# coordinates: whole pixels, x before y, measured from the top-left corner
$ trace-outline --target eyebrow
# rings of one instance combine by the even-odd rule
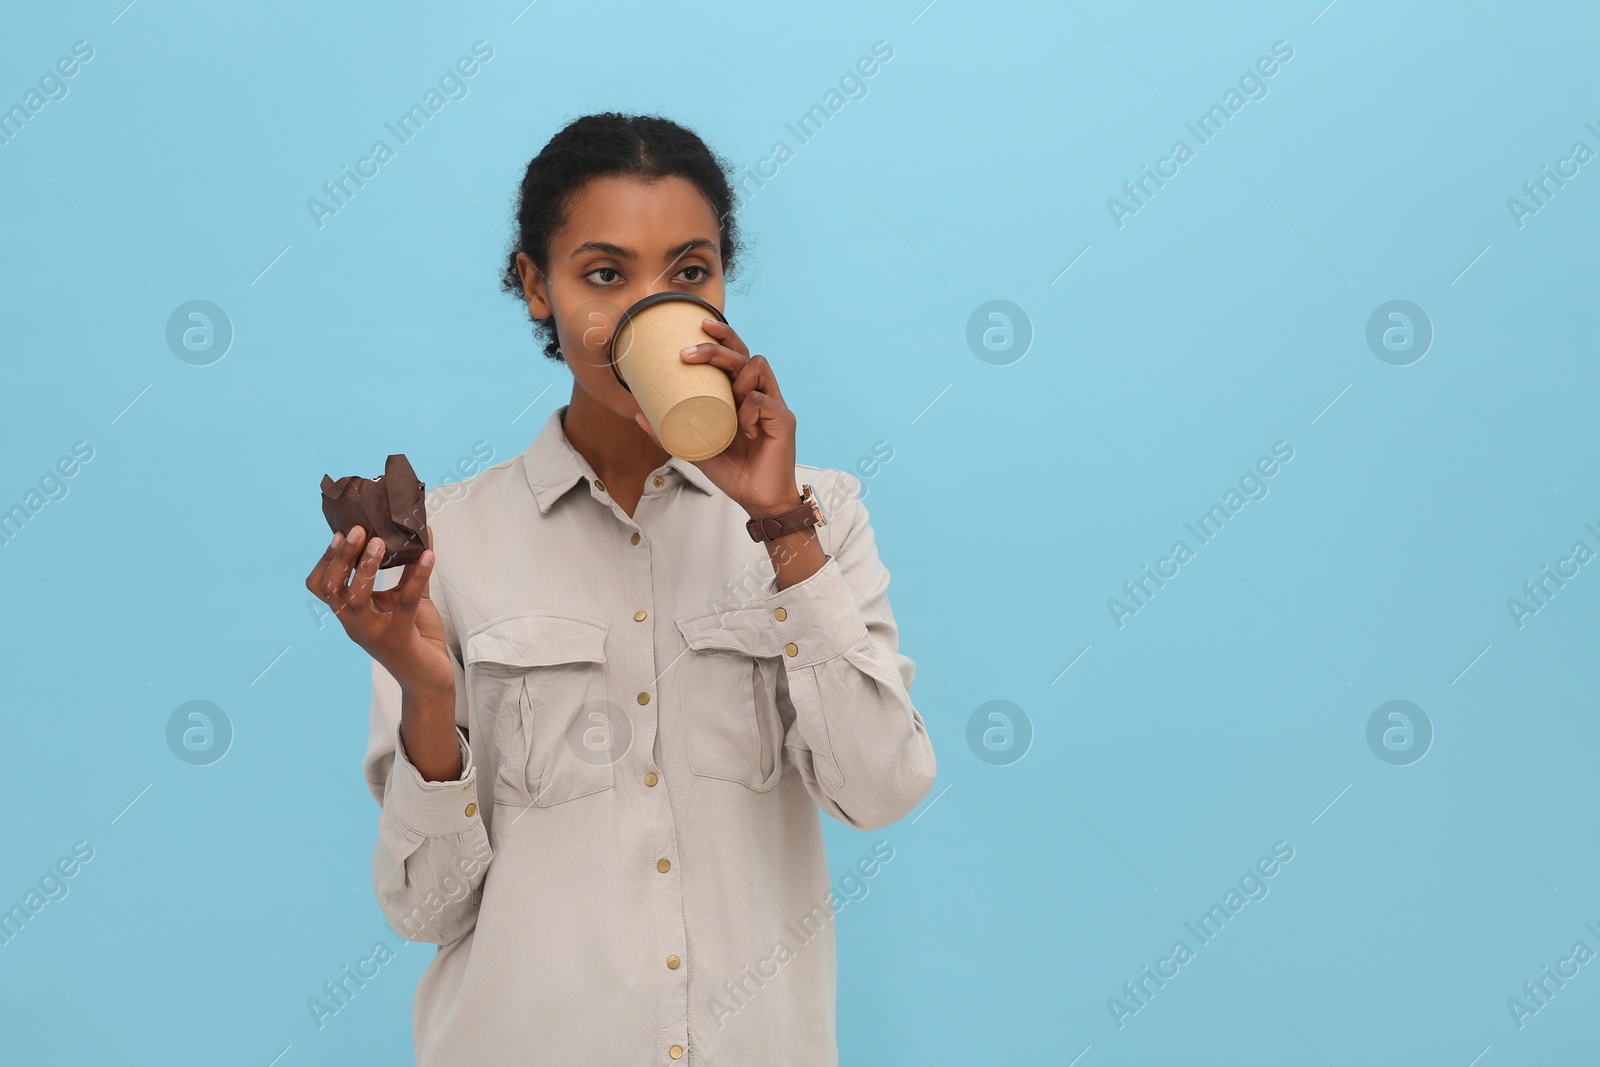
[[[633,259],[637,258],[633,251],[611,243],[602,241],[589,241],[578,246],[571,254],[571,259],[587,253],[596,252],[624,259]],[[713,242],[706,238],[699,236],[669,250],[669,261],[677,259],[686,253],[697,248],[715,248]]]

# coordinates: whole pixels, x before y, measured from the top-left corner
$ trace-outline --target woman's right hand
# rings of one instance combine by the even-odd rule
[[[425,528],[428,547],[417,561],[406,565],[399,582],[393,589],[374,591],[372,587],[385,549],[381,537],[368,538],[363,528],[356,525],[346,537],[337,534],[306,579],[306,588],[329,605],[351,639],[386,669],[409,695],[453,707],[454,675],[442,620],[429,595],[429,582],[435,561],[430,527]]]

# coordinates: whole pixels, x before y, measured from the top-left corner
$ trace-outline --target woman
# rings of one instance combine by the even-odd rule
[[[696,463],[670,456],[607,362],[606,344],[618,310],[655,291],[682,290],[721,308],[738,244],[726,168],[695,134],[662,118],[600,114],[574,120],[526,168],[504,286],[524,300],[548,355],[572,369],[573,391],[520,456],[480,472],[430,518],[429,549],[388,588],[376,578],[383,543],[358,527],[335,539],[306,580],[375,663],[366,779],[382,805],[373,875],[381,910],[406,938],[440,944],[415,994],[418,1064],[836,1063],[834,909],[817,806],[856,829],[876,829],[904,817],[930,790],[936,763],[925,727],[908,694],[914,663],[899,652],[887,583],[854,476],[796,462],[795,425],[769,362],[714,317],[704,323],[714,340],[681,353],[730,374],[740,429],[724,453]],[[756,523],[785,514],[798,529]]]

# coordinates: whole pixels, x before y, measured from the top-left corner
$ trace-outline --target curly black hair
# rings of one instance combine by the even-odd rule
[[[501,278],[501,289],[525,302],[526,298],[516,256],[525,252],[541,273],[547,275],[549,241],[565,222],[565,211],[570,195],[591,178],[620,175],[652,180],[675,175],[691,181],[707,199],[719,219],[721,257],[725,275],[730,275],[741,246],[734,215],[734,193],[730,183],[731,167],[690,130],[663,117],[605,112],[578,117],[556,133],[528,165],[519,191],[516,213],[517,229]],[[536,338],[544,338],[544,356],[564,363],[553,317],[538,319],[529,311]]]

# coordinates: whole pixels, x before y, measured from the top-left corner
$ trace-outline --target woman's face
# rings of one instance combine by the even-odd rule
[[[603,406],[631,422],[640,408],[632,394],[619,383],[605,356],[612,332],[622,312],[636,301],[657,291],[676,290],[696,295],[722,311],[725,298],[718,220],[706,197],[687,179],[671,176],[648,182],[634,177],[611,176],[589,179],[568,198],[565,225],[549,239],[548,276],[542,278],[529,257],[519,252],[518,263],[530,312],[537,318],[554,316],[559,346],[579,386]]]

